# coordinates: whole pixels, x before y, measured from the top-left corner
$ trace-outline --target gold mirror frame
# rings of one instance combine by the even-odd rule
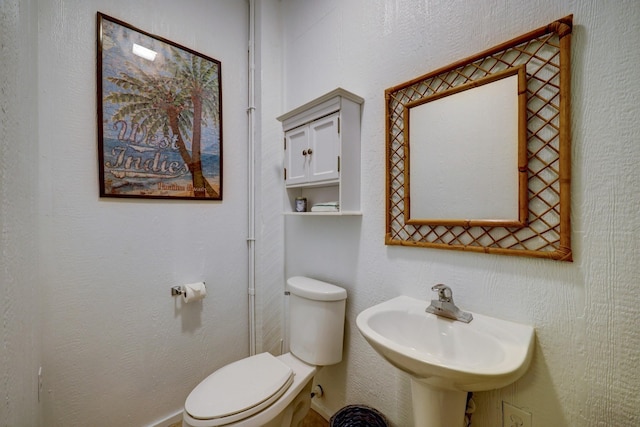
[[[473,56],[386,90],[386,225],[385,244],[392,245],[426,247],[545,258],[572,262],[570,219],[570,58],[572,19],[571,15]],[[409,107],[437,94],[477,82],[515,67],[523,67],[526,73],[526,153],[519,155],[518,166],[520,172],[526,173],[526,198],[522,199],[521,211],[526,209],[522,224],[499,224],[467,222],[423,221],[408,223],[409,214],[408,171],[408,151],[406,113]]]

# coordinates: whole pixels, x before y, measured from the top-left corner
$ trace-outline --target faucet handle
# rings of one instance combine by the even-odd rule
[[[451,288],[444,284],[436,284],[431,288],[432,290],[437,292],[438,293],[438,297],[440,301],[448,302],[452,302],[452,292]]]

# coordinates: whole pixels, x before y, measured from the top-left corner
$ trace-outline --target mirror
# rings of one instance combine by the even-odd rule
[[[386,170],[386,244],[459,250],[508,255],[529,256],[572,262],[570,218],[571,147],[570,98],[572,16],[568,16],[472,56],[385,90]]]
[[[405,223],[410,224],[436,224],[478,226],[524,226],[526,222],[527,186],[526,161],[526,79],[524,67],[513,67],[499,73],[408,103],[405,107],[405,161],[405,194],[409,194],[405,214]]]

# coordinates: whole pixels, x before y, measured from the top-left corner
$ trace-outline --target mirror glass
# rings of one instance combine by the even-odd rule
[[[405,141],[406,147],[405,194],[409,195],[405,218],[406,224],[490,225],[524,226],[526,211],[520,208],[526,203],[526,173],[523,181],[518,166],[519,157],[525,149],[526,136],[520,131],[526,121],[519,103],[519,83],[523,67],[516,67],[480,80],[429,96],[407,104],[405,112]]]

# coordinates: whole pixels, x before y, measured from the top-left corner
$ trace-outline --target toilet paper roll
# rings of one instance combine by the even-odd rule
[[[203,299],[207,293],[206,288],[204,282],[196,282],[198,283],[187,284],[183,285],[183,292],[182,294],[184,303],[188,303]]]

